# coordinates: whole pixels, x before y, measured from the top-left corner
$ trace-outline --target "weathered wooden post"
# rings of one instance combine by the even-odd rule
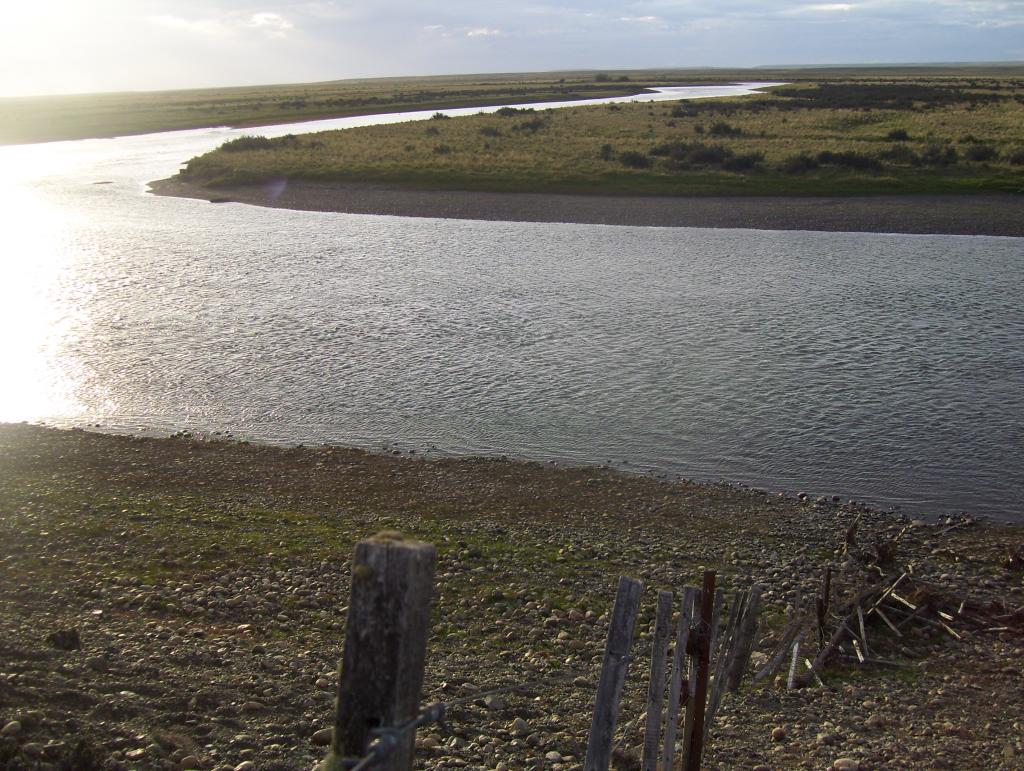
[[[674,768],[675,745],[678,729],[678,719],[680,703],[683,698],[683,679],[688,677],[687,670],[688,649],[693,613],[699,590],[694,587],[684,587],[682,605],[677,626],[675,647],[672,659],[671,681],[666,714],[662,756],[662,771]]]
[[[671,591],[659,591],[652,652],[646,716],[646,722],[642,766],[643,771],[656,771],[657,767],[667,660],[667,651],[670,638],[673,595]]]
[[[761,606],[761,596],[762,588],[756,584],[748,593],[736,635],[736,646],[730,664],[726,686],[730,692],[738,690],[741,684],[749,662],[758,625],[758,618]]]
[[[607,771],[610,765],[613,736],[618,713],[619,703],[629,665],[629,653],[633,638],[636,619],[643,586],[639,581],[623,576],[619,581],[617,593],[609,625],[609,629],[585,760],[584,771]]]
[[[433,545],[404,538],[400,533],[385,531],[356,545],[352,569],[351,595],[346,625],[345,645],[340,670],[334,734],[329,754],[319,766],[319,771],[340,771],[346,767],[344,760],[364,756],[373,739],[373,728],[397,726],[416,717],[419,712],[433,591],[433,576],[436,552]],[[374,766],[375,771],[408,771],[412,766],[415,732],[409,731],[383,760]]]
[[[709,570],[704,572],[701,599],[699,632],[696,638],[695,660],[696,664],[696,689],[693,702],[693,718],[691,732],[687,739],[687,747],[685,761],[685,771],[699,771],[702,762],[705,714],[707,703],[707,692],[710,673],[710,638],[714,607],[716,575],[715,571]]]

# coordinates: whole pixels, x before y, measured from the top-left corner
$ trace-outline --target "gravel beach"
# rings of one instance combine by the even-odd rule
[[[535,222],[553,222],[666,227],[694,227],[925,234],[982,235],[1024,237],[1024,195],[933,196],[919,195],[859,197],[639,197],[396,189],[367,185],[297,181],[283,185],[242,187],[213,190],[172,178],[149,183],[154,194],[300,210],[438,218]]]
[[[626,573],[646,586],[632,668],[624,696],[616,768],[636,768],[655,590],[696,583],[704,567],[716,569],[726,592],[762,583],[766,600],[752,664],[764,663],[798,594],[813,595],[825,565],[833,565],[838,596],[858,588],[872,569],[841,549],[848,526],[859,520],[858,541],[868,545],[906,529],[899,546],[899,568],[975,605],[1004,611],[1024,606],[1022,574],[1003,565],[1007,547],[1024,542],[1022,526],[969,521],[915,522],[848,503],[794,498],[723,485],[663,481],[599,467],[573,468],[482,458],[442,459],[332,447],[286,448],[192,437],[139,438],[0,424],[0,769],[308,769],[323,756],[331,725],[335,667],[342,645],[353,544],[383,529],[395,529],[439,547],[424,701],[470,698],[450,713],[451,733],[429,725],[417,734],[417,768],[580,769],[616,578]],[[909,626],[900,639],[874,628],[875,652],[898,661],[896,668],[832,667],[824,673],[825,686],[788,691],[778,679],[746,686],[726,698],[713,732],[706,768],[1019,769],[1024,763],[1024,629],[963,630],[960,641],[936,628]],[[489,699],[471,698],[493,686],[533,683],[525,690]]]

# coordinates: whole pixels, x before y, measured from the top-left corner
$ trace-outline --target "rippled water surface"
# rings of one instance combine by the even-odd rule
[[[13,172],[0,186],[4,217],[0,318],[5,369],[0,417],[151,431],[226,430],[265,440],[401,446],[579,462],[626,462],[633,468],[848,496],[926,513],[967,510],[1024,521],[1024,240],[1008,238],[884,235],[477,222],[295,212],[147,196],[143,185],[234,132],[204,131],[0,149],[0,162]]]

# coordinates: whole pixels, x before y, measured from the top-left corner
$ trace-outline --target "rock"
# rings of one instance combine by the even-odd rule
[[[22,730],[22,724],[17,720],[11,720],[0,729],[0,736],[7,737],[15,737],[21,734]]]
[[[484,698],[484,704],[487,709],[493,711],[499,711],[505,709],[507,705],[507,701],[503,696],[493,694]]]
[[[265,705],[260,702],[254,701],[247,701],[242,706],[242,711],[248,713],[260,712],[266,709]]]
[[[76,628],[58,630],[48,635],[46,639],[49,644],[57,649],[66,651],[77,650],[81,648],[81,641],[79,632]]]
[[[832,767],[833,771],[859,771],[860,765],[859,761],[849,758],[840,758],[833,762]]]
[[[143,748],[139,748],[130,750],[125,753],[125,758],[130,761],[140,760],[142,758],[146,755],[146,750]]]
[[[823,733],[825,732],[816,734],[816,744],[819,746],[831,746],[839,742],[839,736],[833,733]]]
[[[787,738],[787,733],[784,727],[779,726],[772,729],[771,736],[772,742],[784,742]]]
[[[545,754],[545,761],[555,763],[561,763],[563,759],[561,753],[554,751],[550,751]]]
[[[326,746],[330,744],[333,738],[333,727],[327,727],[314,732],[310,738],[311,743],[317,746]]]
[[[877,730],[884,728],[886,724],[885,718],[876,713],[871,714],[864,723],[868,729]]]
[[[234,767],[233,771],[256,771],[256,766],[254,762],[246,760],[240,763]]]
[[[178,768],[184,771],[191,769],[199,769],[200,767],[199,759],[194,755],[187,755],[180,760]]]
[[[518,716],[511,724],[509,727],[510,732],[517,737],[523,737],[527,736],[532,732],[527,722]]]

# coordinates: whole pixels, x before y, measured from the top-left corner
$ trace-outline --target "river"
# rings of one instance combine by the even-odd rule
[[[0,418],[154,434],[193,429],[281,443],[332,443],[456,454],[498,454],[568,463],[611,463],[633,471],[745,483],[771,489],[843,496],[922,515],[962,511],[1024,522],[1024,239],[491,222],[312,213],[147,195],[146,182],[171,175],[185,160],[243,132],[272,135],[419,118],[427,114],[393,114],[242,130],[214,129],[0,148],[2,378]],[[736,93],[750,84],[714,91],[664,92],[655,99]]]

